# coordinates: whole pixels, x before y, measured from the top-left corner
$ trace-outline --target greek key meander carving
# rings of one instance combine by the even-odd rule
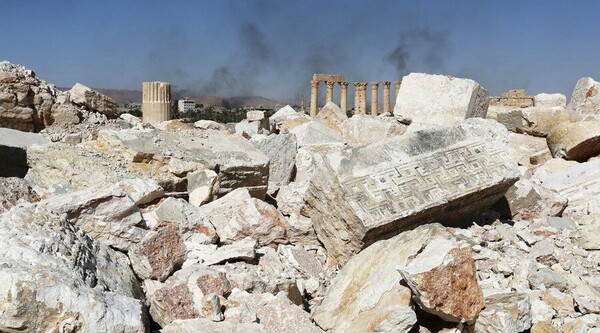
[[[347,194],[346,199],[358,216],[364,220],[383,219],[397,217],[408,211],[424,209],[439,202],[443,198],[450,200],[472,192],[477,189],[489,186],[503,177],[504,170],[511,169],[511,158],[504,150],[495,148],[485,143],[475,143],[434,154],[430,156],[394,167],[376,174],[353,179],[342,184]]]

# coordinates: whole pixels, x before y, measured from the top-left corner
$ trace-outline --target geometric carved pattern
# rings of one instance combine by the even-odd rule
[[[367,225],[371,222],[378,225],[384,220],[396,219],[465,195],[494,185],[506,175],[506,170],[514,170],[513,160],[506,151],[482,142],[478,142],[435,153],[422,159],[418,157],[414,160],[386,170],[379,171],[375,174],[354,178],[341,184],[346,194],[346,199],[358,217]]]

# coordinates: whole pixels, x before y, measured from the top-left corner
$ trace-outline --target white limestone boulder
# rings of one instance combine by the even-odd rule
[[[189,198],[189,203],[198,207],[215,199],[218,194],[218,174],[212,170],[208,169],[200,170],[187,173],[186,177],[187,179],[187,190]]]
[[[77,82],[69,91],[71,101],[76,104],[83,106],[89,110],[99,112],[107,116],[112,116],[118,111],[118,104],[112,99]]]
[[[254,323],[235,323],[227,321],[219,322],[215,322],[209,319],[201,318],[196,319],[178,320],[174,321],[159,331],[161,333],[195,333],[199,332],[214,333],[269,333],[262,324]]]
[[[182,236],[184,241],[189,242],[193,242],[197,244],[213,244],[217,242],[219,238],[214,226],[205,212],[202,208],[196,207],[186,202],[185,200],[169,197],[163,201],[154,209],[153,213],[158,225],[149,225],[153,229],[158,229],[164,225],[172,224],[178,227],[178,233]]]
[[[475,326],[475,332],[500,333],[517,333],[525,331],[531,327],[531,303],[530,298],[527,294],[519,293],[511,293],[509,294],[499,294],[486,297],[486,307],[481,312]]]
[[[315,163],[316,167],[307,192],[307,205],[303,211],[311,218],[318,236],[332,257],[342,264],[352,255],[378,240],[392,237],[401,231],[421,224],[436,221],[442,214],[444,223],[451,224],[465,223],[470,217],[487,208],[504,195],[506,191],[519,177],[517,166],[506,148],[508,133],[504,127],[490,120],[472,119],[457,126],[407,134],[369,145],[318,157]]]
[[[438,224],[427,224],[410,231],[404,232],[390,239],[378,241],[350,259],[340,270],[329,286],[321,304],[314,309],[312,317],[321,328],[329,332],[409,332],[416,323],[417,319],[411,299],[411,289],[400,283],[403,278],[398,269],[406,266],[431,240],[440,237],[453,238],[451,234],[442,226]]]
[[[314,120],[321,123],[337,132],[341,132],[341,126],[344,121],[349,120],[346,114],[338,105],[333,102],[327,102],[323,107],[316,116]]]
[[[428,244],[413,258],[409,258],[406,265],[398,269],[400,273],[412,292],[413,298],[419,305],[421,309],[450,322],[465,322],[472,323],[477,317],[484,305],[484,298],[477,281],[475,265],[471,253],[470,246],[465,242],[459,242],[451,238],[440,236],[429,240]]]
[[[555,125],[562,122],[568,122],[572,118],[563,106],[554,106],[550,107],[542,106],[538,106],[516,109],[511,107],[497,106],[494,107],[490,106],[488,113],[488,118],[493,119],[506,126],[509,131],[517,133],[524,133],[530,135],[542,137],[546,137]]]
[[[317,121],[311,121],[292,128],[289,132],[296,136],[298,148],[310,145],[337,144],[344,145],[344,140],[340,133],[332,129]]]
[[[383,140],[404,134],[407,126],[399,122],[394,117],[377,117],[366,115],[355,115],[342,123],[341,128],[342,135],[346,143],[350,147],[356,147],[377,142]]]
[[[227,126],[223,124],[214,121],[208,120],[199,120],[194,123],[194,127],[201,130],[213,130],[229,132],[229,130]]]
[[[554,157],[559,157],[580,162],[584,162],[590,158],[600,155],[600,119],[599,121],[565,122],[558,124],[549,132],[547,139],[548,146]]]
[[[62,331],[133,332],[146,333],[146,311],[141,301],[141,292],[136,278],[131,270],[126,256],[90,238],[77,227],[66,221],[65,215],[54,214],[35,204],[28,204],[14,209],[0,216],[0,265],[2,269],[0,276],[0,296],[3,300],[0,321],[0,332],[58,332]]]
[[[201,264],[209,266],[227,262],[246,261],[250,262],[256,258],[256,253],[257,241],[249,237],[243,239],[230,244],[217,247],[217,245],[204,245],[191,242],[186,242],[187,252],[187,256],[186,260],[183,264],[184,267],[196,264]]]
[[[269,159],[269,193],[274,193],[282,186],[289,184],[295,172],[295,161],[297,150],[297,141],[294,134],[284,134],[272,135],[274,134],[264,137],[254,136],[250,141],[255,147],[266,155]]]
[[[560,108],[565,109],[567,105],[566,102],[566,97],[564,94],[556,93],[549,94],[547,93],[541,93],[534,96],[534,106],[539,107],[556,107]]]
[[[486,118],[489,103],[487,90],[473,80],[459,78],[443,75],[435,75],[420,73],[411,73],[402,79],[402,85],[397,97],[393,112],[395,117],[405,124],[413,123],[420,129],[425,127],[456,124],[467,118],[476,117]]]
[[[540,165],[549,160],[552,159],[552,155],[544,138],[537,137],[523,134],[509,133],[509,146],[513,151],[513,155],[519,165],[526,167],[532,175],[539,164]]]
[[[27,148],[35,144],[40,146],[51,142],[41,135],[32,133],[24,132],[8,128],[0,128],[0,177],[17,177],[24,178],[29,169],[27,162]]]
[[[559,216],[563,212],[567,205],[568,200],[557,192],[541,186],[525,178],[520,178],[513,186],[509,188],[505,196],[509,216],[505,217],[516,220],[530,220],[552,216]]]
[[[590,77],[585,77],[578,80],[573,91],[570,101],[567,107],[567,110],[578,119],[583,120],[600,120],[600,84]]]

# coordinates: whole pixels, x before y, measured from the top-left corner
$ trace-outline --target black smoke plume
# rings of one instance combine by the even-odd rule
[[[383,59],[394,66],[396,70],[397,77],[400,78],[412,71],[424,71],[429,72],[443,70],[444,59],[449,56],[450,50],[447,33],[434,31],[424,28],[420,28],[401,33],[396,47],[388,54]]]

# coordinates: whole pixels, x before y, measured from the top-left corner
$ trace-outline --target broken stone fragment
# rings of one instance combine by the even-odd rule
[[[570,113],[582,120],[600,120],[600,85],[593,79],[589,77],[584,77],[577,82],[568,105],[567,108]]]
[[[71,102],[81,105],[92,111],[96,111],[108,116],[112,116],[118,111],[118,104],[112,99],[77,82],[69,91]]]
[[[341,130],[343,137],[348,146],[352,147],[356,147],[377,142],[384,139],[402,135],[406,130],[406,125],[402,124],[392,117],[376,117],[365,115],[355,115],[342,123]]]
[[[206,169],[188,173],[186,177],[187,179],[187,189],[189,197],[189,203],[198,207],[215,199],[218,193],[218,175],[212,170]]]
[[[199,332],[216,333],[269,333],[262,324],[254,323],[234,323],[229,321],[217,322],[211,321],[210,319],[200,318],[194,319],[176,320],[171,323],[162,329],[159,333],[195,333]]]
[[[589,121],[572,123],[570,122],[563,122],[555,125],[548,135],[547,140],[548,145],[554,157],[559,157],[580,162],[585,162],[590,158],[600,155],[600,120],[598,121]]]
[[[191,205],[182,199],[177,199],[170,197],[160,203],[153,212],[160,223],[170,223],[175,225],[179,228],[179,232],[182,236],[184,241],[191,241],[200,244],[212,244],[218,242],[218,236],[215,228],[207,216],[203,209]]]
[[[326,155],[313,155],[315,168],[306,196],[307,207],[302,211],[311,218],[320,241],[324,244],[330,255],[342,265],[351,256],[375,241],[391,237],[408,228],[412,228],[422,223],[435,221],[442,213],[446,224],[460,224],[486,209],[504,195],[506,191],[519,177],[517,166],[506,147],[508,133],[504,127],[490,120],[470,119],[458,126],[415,132],[368,145]]]
[[[27,162],[27,148],[33,145],[43,145],[51,142],[39,134],[29,133],[7,128],[0,128],[0,177],[17,177],[24,178],[29,169]]]
[[[344,121],[348,120],[346,113],[336,104],[332,102],[327,102],[314,119],[316,121],[321,123],[337,132],[341,132],[341,126]]]
[[[156,231],[149,232],[141,242],[133,246],[128,253],[132,267],[138,276],[143,279],[153,279],[163,282],[176,268],[180,267],[186,257],[187,250],[183,241],[178,232],[177,226],[173,225],[169,225]]]
[[[509,293],[507,294],[498,294],[486,297],[485,302],[486,306],[480,313],[475,325],[475,332],[498,333],[517,333],[525,331],[531,327],[531,303],[528,295],[521,293]]]
[[[415,257],[409,260],[407,265],[399,269],[400,273],[412,292],[413,298],[424,311],[434,314],[446,321],[459,322],[473,322],[485,304],[482,292],[478,284],[474,262],[469,245],[442,236],[431,239],[424,249]]]
[[[264,137],[256,137],[252,138],[251,143],[269,158],[269,193],[275,193],[281,186],[289,184],[293,177],[295,170],[295,161],[297,150],[297,141],[294,134],[279,134],[277,135],[271,135]]]

